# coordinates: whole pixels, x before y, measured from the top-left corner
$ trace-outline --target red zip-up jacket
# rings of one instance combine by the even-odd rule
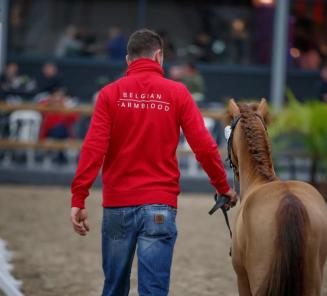
[[[162,67],[156,62],[149,59],[142,58],[134,61],[128,67],[126,76],[106,86],[100,91],[96,104],[90,127],[82,147],[76,175],[72,183],[72,207],[84,208],[86,198],[89,194],[89,189],[97,176],[102,165],[103,197],[103,207],[116,207],[149,204],[164,204],[177,207],[177,197],[180,191],[179,184],[180,173],[176,156],[176,151],[179,141],[181,128],[196,157],[210,178],[212,184],[220,194],[226,193],[229,189],[223,164],[216,143],[206,128],[201,114],[187,89],[183,84],[164,78]]]

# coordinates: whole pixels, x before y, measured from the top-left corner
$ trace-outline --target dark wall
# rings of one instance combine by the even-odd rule
[[[264,97],[269,99],[270,87],[270,67],[238,66],[203,65],[198,65],[206,83],[206,101],[211,102],[221,102],[228,97],[250,99]],[[61,59],[54,62],[57,62],[63,80],[72,95],[80,97],[82,101],[86,102],[91,100],[92,94],[100,88],[95,81],[101,76],[107,76],[111,81],[123,75],[126,68],[125,63],[119,62],[112,62],[105,59]],[[319,79],[319,73],[293,69],[288,72],[287,86],[292,89],[296,96],[301,100],[317,97],[316,90],[317,83]],[[11,60],[17,61],[22,72],[37,78],[40,74],[42,64],[47,60],[46,58],[26,57],[11,57]]]

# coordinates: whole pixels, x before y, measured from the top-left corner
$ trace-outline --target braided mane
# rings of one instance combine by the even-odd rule
[[[239,106],[241,115],[241,119],[240,121],[242,130],[243,130],[250,154],[255,163],[255,168],[259,174],[267,180],[271,181],[276,179],[273,169],[271,154],[271,149],[266,132],[262,127],[260,123],[259,119],[255,114],[252,107],[246,104],[240,104]]]

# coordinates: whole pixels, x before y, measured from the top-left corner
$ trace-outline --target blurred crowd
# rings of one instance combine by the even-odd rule
[[[92,34],[86,26],[78,26],[70,25],[65,30],[62,35],[56,43],[54,52],[55,56],[60,57],[88,57],[105,54],[109,56],[113,60],[124,60],[126,55],[126,51],[127,39],[123,33],[120,27],[116,26],[109,28],[107,41],[103,45],[103,42],[98,42],[95,34]]]
[[[189,1],[172,1],[176,4],[169,4],[165,1],[157,1],[147,4],[148,9],[145,14],[143,22],[160,33],[165,42],[165,59],[172,62],[182,59],[208,63],[231,64],[269,65],[271,61],[272,42],[276,1],[259,0],[207,1],[202,2],[191,0]],[[65,0],[61,1],[45,0],[38,3],[34,1],[22,0],[13,0],[9,11],[9,36],[8,41],[9,51],[15,54],[54,55],[58,57],[104,57],[113,60],[125,60],[127,37],[136,26],[141,26],[137,22],[137,9],[127,10],[132,7],[137,8],[137,1],[124,1],[118,5],[113,4],[109,1],[85,1],[79,0],[73,1]],[[291,3],[288,24],[289,37],[288,58],[289,65],[307,70],[318,70],[327,60],[327,25],[326,18],[327,4],[323,1],[298,0]],[[173,17],[167,24],[167,14]],[[173,26],[180,26],[175,31]],[[129,21],[124,21],[127,15]],[[162,13],[156,13],[161,9]]]
[[[226,61],[239,64],[247,64],[254,61],[264,64],[269,64],[271,59],[271,41],[264,27],[261,35],[259,27],[257,31],[258,35],[255,51],[249,47],[250,39],[254,38],[249,31],[249,25],[242,18],[235,18],[229,22],[226,34],[227,39],[218,35],[208,20],[206,26],[194,36],[193,41],[182,47],[176,45],[170,35],[164,30],[158,30],[164,41],[164,54],[168,67],[166,74],[169,78],[184,83],[199,106],[205,101],[206,86],[205,81],[198,67],[199,64]],[[67,108],[78,106],[80,101],[88,101],[90,105],[96,101],[97,91],[103,86],[112,80],[106,77],[98,77],[94,90],[94,94],[89,98],[78,98],[69,91],[58,67],[54,61],[45,62],[40,68],[37,78],[23,73],[16,62],[9,62],[0,77],[0,100],[8,104],[18,104],[26,102],[31,102],[54,109],[54,111],[41,114],[41,118],[38,138],[68,139],[75,138],[82,139],[85,135],[89,122],[89,117],[85,117],[78,114],[57,112],[62,108]],[[320,79],[313,88],[313,96],[327,103],[327,42],[322,30],[318,31],[311,21],[304,18],[290,21],[290,30],[288,64],[307,70],[320,70]],[[62,33],[56,41],[53,50],[53,54],[56,59],[75,57],[106,57],[114,61],[124,61],[126,56],[127,36],[122,28],[118,26],[112,26],[108,29],[106,41],[102,40],[86,26],[69,25]],[[0,111],[0,137],[10,137],[10,114]],[[261,13],[261,16],[265,16],[267,24],[272,22],[272,14]],[[58,154],[62,162],[62,155]],[[207,14],[206,19],[211,20]]]
[[[61,109],[76,107],[79,105],[80,99],[71,94],[64,81],[57,65],[54,62],[48,61],[41,66],[39,75],[35,78],[20,72],[19,65],[15,62],[9,62],[0,77],[0,102],[7,104],[22,104],[26,103],[44,106],[54,110],[37,114],[37,111],[24,110],[12,112],[2,112],[0,109],[0,138],[7,138],[16,139],[20,137],[25,137],[24,140],[30,140],[28,135],[19,135],[18,130],[11,128],[20,120],[19,124],[28,126],[34,122],[39,122],[39,126],[37,136],[40,140],[48,138],[60,140],[69,139],[84,139],[90,120],[89,116],[83,116],[78,113],[66,112],[60,112]],[[167,74],[173,79],[182,82],[186,85],[192,94],[196,102],[200,103],[204,98],[205,84],[202,76],[193,61],[171,66]],[[100,77],[93,96],[88,99],[89,105],[94,104],[96,100],[98,89],[108,83],[108,80]],[[118,56],[120,52],[115,45],[109,44],[108,47]],[[61,152],[56,154],[59,162],[65,162],[64,153]],[[74,44],[68,42],[65,44]]]
[[[50,138],[55,139],[82,138],[86,133],[79,128],[83,123],[86,120],[78,114],[72,113],[64,113],[60,112],[61,109],[73,107],[78,104],[78,99],[70,96],[59,74],[57,64],[50,62],[45,63],[40,70],[41,74],[38,79],[33,78],[20,72],[18,64],[14,62],[9,62],[0,77],[0,101],[9,104],[21,104],[26,102],[49,107],[55,110],[41,114],[35,111],[27,110],[16,111],[11,113],[5,112],[0,112],[0,138],[6,138],[29,141],[38,139],[31,139],[36,135],[32,135],[33,127],[38,122],[36,137],[40,139]],[[63,153],[58,153],[59,161],[63,161]],[[23,125],[19,131],[16,125]]]
[[[246,64],[256,63],[257,64],[269,64],[271,61],[271,35],[267,33],[266,28],[262,34],[260,28],[258,28],[256,37],[251,36],[249,24],[244,20],[240,18],[235,18],[228,24],[228,38],[223,37],[216,34],[212,26],[210,26],[194,35],[193,42],[181,47],[176,45],[166,30],[159,30],[165,45],[164,52],[166,61],[172,62],[182,59],[197,62],[210,63],[214,62],[221,63]],[[124,60],[126,55],[127,37],[122,28],[118,26],[113,26],[108,29],[107,37],[106,41],[101,40],[86,26],[69,25],[64,31],[57,41],[55,45],[53,54],[57,57],[102,57],[106,56],[112,60],[116,61],[120,61]],[[318,70],[327,60],[327,41],[325,35],[325,29],[320,27],[318,29],[311,20],[304,18],[295,19],[291,17],[289,27],[290,32],[288,60],[290,65],[306,70]],[[272,26],[272,15],[269,14],[270,23],[266,25]],[[254,42],[254,46],[250,46],[251,42]]]
[[[68,87],[70,80],[63,73],[60,65],[72,58],[78,58],[77,62],[84,58],[113,61],[120,67],[125,60],[129,32],[127,23],[124,27],[113,25],[112,20],[103,20],[104,24],[97,32],[94,21],[74,18],[66,19],[50,11],[44,11],[44,17],[38,17],[40,10],[39,5],[52,4],[54,8],[57,1],[43,1],[37,4],[32,1],[15,1],[10,14],[9,55],[14,61],[21,54],[29,60],[29,54],[43,56],[51,59],[36,70],[35,77],[25,73],[16,62],[9,62],[0,75],[0,103],[11,104],[32,103],[53,108],[54,112],[34,113],[22,111],[18,114],[4,112],[0,110],[0,138],[12,137],[14,133],[12,127],[18,118],[26,118],[39,124],[37,139],[83,139],[87,130],[90,118],[77,113],[62,113],[57,110],[79,106],[81,101],[95,104],[98,89],[118,77],[90,77],[96,81],[90,83],[89,93],[85,94],[83,89],[80,95],[89,97],[78,98]],[[203,64],[232,65],[267,65],[271,64],[273,27],[275,11],[272,5],[254,5],[245,9],[235,6],[210,4],[198,5],[193,1],[196,19],[193,24],[183,19],[178,22],[189,30],[189,34],[181,35],[184,30],[172,30],[170,26],[157,30],[164,42],[165,72],[168,78],[181,82],[188,88],[197,104],[201,106],[205,102],[206,82],[200,71]],[[309,71],[319,71],[320,77],[316,84],[312,86],[312,96],[327,103],[327,22],[323,15],[324,9],[316,10],[316,14],[309,13],[308,6],[302,6],[295,0],[289,20],[288,53],[288,66]],[[74,1],[74,5],[67,1],[61,1],[66,3],[66,11],[74,11],[81,7],[93,6],[87,1]],[[58,153],[57,157],[60,162],[65,161],[63,153]],[[40,38],[40,32],[48,32],[52,34],[45,34]],[[96,9],[90,15],[96,16]],[[166,9],[163,0],[161,7]],[[176,3],[176,14],[179,7]],[[39,37],[41,42],[35,42]],[[33,7],[37,13],[33,14]]]
[[[20,72],[18,64],[15,62],[9,62],[6,66],[3,73],[1,73],[0,80],[0,100],[5,100],[8,102],[15,103],[13,102],[19,103],[23,101],[23,99],[30,99],[32,96],[34,101],[38,101],[41,100],[55,89],[62,86],[62,82],[58,72],[58,69],[55,63],[50,62],[46,63],[42,66],[40,78],[38,80]]]
[[[96,37],[96,34],[91,33],[87,26],[83,26],[69,25],[64,31],[55,45],[54,54],[57,57],[85,57],[106,56],[112,60],[117,61],[125,60],[127,43],[127,37],[124,33],[122,28],[118,26],[113,26],[108,29],[107,40],[104,42]],[[204,32],[199,33],[195,38],[194,43],[181,50],[177,50],[168,33],[163,30],[159,30],[159,34],[161,35],[164,42],[164,49],[165,59],[169,61],[173,61],[181,55],[185,56],[186,55],[196,61],[211,62],[215,57],[212,36]]]
[[[40,70],[40,75],[36,78],[20,72],[18,64],[15,62],[9,62],[0,76],[0,101],[4,101],[7,103],[21,103],[26,102],[43,103],[56,92],[61,91],[61,96],[68,95],[69,93],[56,64],[53,62],[47,62],[43,64]],[[184,83],[192,94],[195,101],[200,102],[204,100],[205,82],[201,74],[196,65],[193,61],[186,61],[188,62],[176,63],[169,67],[168,74],[169,78]],[[96,82],[96,89],[94,89],[94,95],[87,101],[95,102],[98,89],[110,82],[109,77],[97,77]],[[78,104],[79,98],[72,96],[70,98],[70,104]]]
[[[9,112],[0,111],[0,138],[7,138],[17,140],[33,140],[54,139],[58,140],[77,139],[83,139],[89,126],[90,117],[74,111],[70,112],[61,112],[61,110],[79,106],[80,101],[86,101],[76,97],[71,94],[64,81],[57,65],[53,62],[47,62],[40,67],[40,72],[37,79],[29,76],[21,72],[17,63],[9,61],[0,77],[0,103],[11,104],[16,104],[31,103],[41,106],[45,106],[52,111],[38,113],[37,111],[24,110]],[[184,83],[197,103],[200,107],[204,101],[206,88],[204,79],[194,61],[185,61],[187,62],[176,63],[170,66],[166,72],[168,77],[172,79]],[[322,101],[327,102],[327,65],[322,67],[320,78],[315,87],[316,97]],[[61,165],[67,163],[67,150],[58,150],[52,154],[52,161]],[[97,96],[97,90],[110,81],[100,77],[98,84],[98,89],[95,89],[94,95],[87,100],[90,106],[95,103]],[[33,130],[33,125],[37,126],[37,131],[33,139],[24,132],[19,131],[18,124],[25,130],[29,125]],[[214,132],[217,127],[213,126],[212,131]]]
[[[31,103],[38,104],[52,108],[57,111],[42,113],[42,121],[39,134],[39,139],[50,138],[59,139],[78,138],[82,139],[85,135],[89,122],[89,118],[78,114],[70,113],[65,114],[59,111],[62,108],[69,108],[78,106],[80,99],[72,95],[65,85],[57,65],[53,62],[46,62],[41,68],[38,80],[20,72],[18,64],[14,62],[9,62],[0,77],[0,101],[10,104]],[[177,64],[171,65],[167,72],[168,77],[174,80],[184,83],[189,90],[196,102],[200,105],[204,101],[205,87],[205,81],[200,72],[195,62],[190,61]],[[327,65],[322,67],[320,79],[317,83],[316,88],[316,97],[323,101],[327,102]],[[0,115],[0,133],[2,138],[10,136],[9,119],[10,114],[2,113]],[[95,103],[98,89],[95,89],[94,96],[88,99],[90,105]],[[109,82],[105,79],[98,83],[99,88]],[[113,50],[118,55],[120,50]],[[120,48],[114,46],[113,48]]]

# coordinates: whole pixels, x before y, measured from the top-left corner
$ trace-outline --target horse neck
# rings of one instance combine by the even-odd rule
[[[239,167],[239,174],[240,194],[241,198],[249,195],[251,191],[255,190],[255,188],[265,183],[270,182],[260,174],[256,168],[256,164],[250,152],[249,153],[249,148],[243,134],[237,138],[239,139],[238,143],[240,143],[238,146],[239,148],[237,152],[237,156]],[[275,175],[274,170],[273,173]]]

